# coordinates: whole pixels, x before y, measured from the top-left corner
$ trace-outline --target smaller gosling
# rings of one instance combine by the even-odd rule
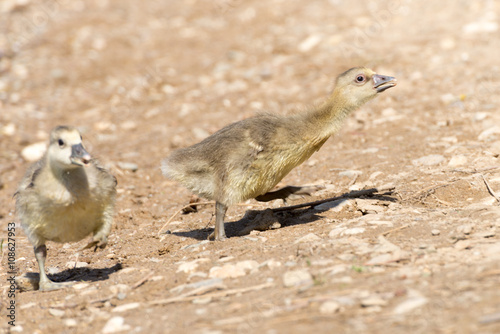
[[[93,232],[92,241],[82,249],[94,247],[105,248],[112,225],[117,183],[116,178],[103,168],[90,155],[83,146],[81,133],[74,127],[68,126],[58,126],[51,131],[49,147],[43,157],[28,169],[15,194],[16,202],[16,211],[22,226],[34,248],[34,252],[40,270],[39,290],[44,291],[56,290],[71,285],[71,282],[56,283],[50,280],[45,273],[45,262],[47,254],[46,241],[51,241],[61,243],[80,241],[88,235]]]
[[[319,150],[329,137],[335,134],[341,128],[343,120],[352,112],[384,91],[395,86],[397,82],[395,78],[377,74],[368,68],[356,67],[343,73],[337,77],[335,89],[328,99],[321,105],[304,112],[286,116],[267,114],[262,114],[228,125],[195,145],[172,152],[170,156],[163,160],[161,168],[164,175],[181,183],[199,196],[216,201],[216,219],[214,233],[208,238],[218,240],[225,240],[224,219],[228,206],[253,198],[259,201],[267,201],[280,198],[286,199],[291,195],[304,192],[304,187],[286,187],[276,191],[269,191],[293,169],[305,161],[315,152]]]

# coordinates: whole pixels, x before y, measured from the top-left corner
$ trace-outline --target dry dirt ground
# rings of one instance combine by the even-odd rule
[[[491,0],[422,2],[414,0],[386,1],[253,1],[229,0],[201,1],[1,0],[0,9],[0,236],[3,240],[0,276],[0,331],[16,333],[249,333],[500,333],[500,205],[500,112],[500,2]],[[351,115],[338,135],[282,181],[282,185],[319,185],[324,188],[288,205],[327,199],[361,189],[393,185],[395,190],[312,207],[269,214],[261,210],[285,206],[280,200],[264,205],[253,200],[230,208],[227,218],[228,241],[205,242],[214,225],[213,205],[199,206],[198,212],[177,216],[165,227],[170,217],[191,199],[190,191],[160,175],[159,161],[176,148],[193,144],[225,125],[251,116],[262,110],[287,114],[321,102],[330,92],[336,75],[358,64],[370,67],[380,73],[397,77],[399,84]],[[78,125],[90,152],[99,158],[119,180],[114,227],[106,250],[76,252],[89,240],[64,245],[49,243],[48,270],[54,280],[79,281],[73,288],[51,292],[16,292],[16,328],[8,325],[7,223],[16,221],[12,195],[29,163],[20,154],[26,146],[46,142],[51,128],[60,124]],[[18,274],[39,273],[32,248],[18,224],[15,251]],[[248,222],[238,222],[249,209],[258,210],[255,222],[273,222],[268,230],[249,232]]]

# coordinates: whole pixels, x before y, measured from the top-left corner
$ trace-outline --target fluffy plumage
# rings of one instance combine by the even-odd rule
[[[231,124],[218,131],[201,142],[189,147],[176,150],[162,162],[162,171],[165,176],[178,181],[198,195],[216,201],[216,215],[215,240],[221,240],[225,238],[223,219],[228,206],[252,198],[266,194],[294,168],[304,162],[325,143],[327,139],[337,131],[348,114],[387,89],[396,85],[395,78],[375,74],[372,70],[360,67],[349,70],[337,77],[335,90],[324,104],[305,112],[287,116],[263,114]]]
[[[60,126],[51,131],[49,148],[44,156],[30,167],[23,178],[15,195],[16,201],[16,211],[22,226],[34,248],[40,271],[40,290],[52,290],[64,286],[51,281],[45,276],[44,265],[46,254],[46,241],[52,241],[62,243],[78,241],[93,233],[93,240],[86,248],[94,246],[105,248],[107,241],[107,237],[111,229],[116,191],[116,179],[93,159],[82,145],[81,135],[76,128],[67,126]]]

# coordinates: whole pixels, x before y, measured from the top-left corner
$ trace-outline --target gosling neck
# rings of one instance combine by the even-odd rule
[[[56,161],[49,158],[48,161],[52,175],[53,175],[55,180],[56,180],[71,192],[80,193],[87,193],[89,184],[88,183],[88,179],[84,167],[78,166],[62,166],[61,163]]]
[[[348,103],[338,90],[335,90],[327,100],[319,106],[311,111],[308,117],[313,127],[319,136],[327,138],[336,133],[341,127],[344,120],[350,113],[358,108],[358,106]]]

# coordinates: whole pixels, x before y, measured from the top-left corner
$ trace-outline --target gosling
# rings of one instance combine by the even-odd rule
[[[356,67],[337,76],[335,89],[328,99],[318,107],[290,116],[283,116],[271,114],[262,114],[228,125],[199,143],[189,147],[176,150],[168,157],[162,161],[161,168],[164,175],[179,182],[201,197],[216,201],[216,214],[215,229],[208,239],[225,240],[224,219],[228,206],[253,198],[264,201],[287,197],[301,187],[286,187],[274,192],[268,192],[294,168],[301,164],[322,147],[326,140],[340,129],[343,120],[352,112],[382,92],[396,85],[396,78],[377,74],[368,68]]]
[[[80,241],[88,235],[93,232],[92,241],[82,249],[94,247],[104,248],[107,243],[107,238],[111,228],[116,194],[116,179],[93,159],[83,146],[81,134],[75,127],[67,126],[58,126],[51,131],[49,147],[43,157],[28,169],[15,194],[16,202],[16,211],[22,226],[34,248],[35,257],[38,263],[40,273],[39,290],[48,291],[63,288],[72,284],[68,282],[57,283],[50,280],[45,273],[45,262],[47,254],[46,241],[51,241],[61,243]]]

